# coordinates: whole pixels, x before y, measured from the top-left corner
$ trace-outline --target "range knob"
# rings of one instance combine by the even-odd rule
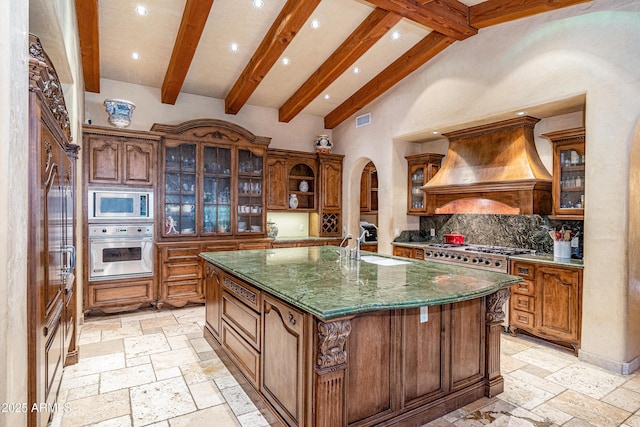
[[[468,262],[469,260],[470,259],[466,256],[464,256],[463,259],[464,262]]]
[[[473,263],[475,264],[479,262],[479,259],[477,258],[473,258],[472,260],[472,264]]]
[[[502,262],[500,261],[496,261],[495,265],[496,267],[500,267],[502,266]]]
[[[485,265],[489,265],[487,266],[491,265],[491,261],[490,260],[486,260],[484,261]]]
[[[102,231],[103,233],[107,233],[107,229],[105,228],[103,228]]]
[[[425,251],[424,253],[425,257],[431,257],[432,255],[433,254],[429,251]]]
[[[138,228],[137,230],[138,232],[142,232],[142,228]]]
[[[449,253],[445,253],[444,257],[446,258],[450,258],[450,254]]]

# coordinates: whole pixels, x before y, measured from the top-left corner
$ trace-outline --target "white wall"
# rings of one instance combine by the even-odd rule
[[[0,115],[2,122],[0,129],[0,214],[0,274],[0,403],[27,402],[27,387],[26,374],[28,354],[27,349],[26,283],[27,249],[27,215],[16,215],[16,212],[27,212],[28,199],[27,194],[28,121],[28,3],[18,0],[0,3]],[[0,414],[0,427],[26,426],[26,414],[18,412]]]
[[[617,371],[639,366],[640,336],[628,335],[627,292],[627,197],[629,185],[629,151],[634,128],[640,112],[640,2],[628,0],[596,0],[591,2],[481,30],[478,35],[461,42],[457,42],[358,114],[371,111],[373,124],[355,130],[351,119],[334,129],[333,138],[338,147],[348,144],[350,148],[345,159],[345,170],[356,168],[366,156],[377,165],[381,193],[390,195],[394,202],[380,208],[379,219],[383,243],[389,241],[393,229],[405,223],[405,206],[400,202],[406,195],[406,167],[403,156],[411,148],[391,143],[399,136],[478,120],[586,94],[585,114],[587,163],[586,180],[584,302],[581,358]],[[349,196],[354,194],[353,183],[345,179],[344,190],[348,218],[355,216]]]
[[[154,123],[177,124],[184,121],[202,118],[212,118],[229,121],[245,128],[257,136],[272,137],[270,148],[292,149],[311,152],[316,150],[314,144],[317,134],[327,134],[331,136],[331,132],[324,129],[323,117],[301,114],[288,123],[279,123],[278,118],[278,110],[276,109],[245,105],[237,115],[224,114],[224,100],[182,93],[179,96],[175,105],[164,104],[160,103],[160,89],[101,78],[99,94],[86,92],[86,120],[91,120],[93,125],[111,126],[108,122],[108,115],[103,104],[106,98],[124,98],[136,104],[129,129],[149,130]]]

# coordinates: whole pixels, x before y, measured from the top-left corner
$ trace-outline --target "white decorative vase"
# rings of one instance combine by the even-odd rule
[[[307,181],[305,180],[304,180],[300,182],[299,186],[299,190],[302,192],[307,192],[309,189],[309,185]]]
[[[298,205],[299,202],[296,194],[290,194],[289,205],[289,206],[291,209],[295,209],[299,206]]]
[[[130,125],[133,111],[136,107],[135,104],[129,101],[121,99],[109,98],[110,99],[105,99],[104,104],[109,115],[108,121],[115,126],[119,128],[124,128]]]
[[[316,151],[319,152],[326,153],[330,153],[332,148],[332,144],[330,140],[329,139],[328,135],[318,135],[315,142]]]

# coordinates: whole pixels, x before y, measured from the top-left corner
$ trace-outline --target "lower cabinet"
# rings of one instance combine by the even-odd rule
[[[424,250],[419,248],[415,248],[400,246],[394,246],[393,256],[399,256],[408,258],[424,260]]]
[[[168,304],[174,307],[181,307],[189,303],[204,303],[204,297],[203,287],[204,269],[203,263],[199,255],[201,251],[201,245],[197,244],[183,244],[181,245],[172,245],[161,248],[160,253],[161,260],[160,267],[160,285],[157,305],[160,309],[164,304]]]
[[[112,281],[103,281],[88,282],[85,286],[86,288],[84,309],[85,313],[96,311],[97,312],[112,313],[130,310],[134,310],[146,306],[150,306],[155,300],[155,280],[152,278],[124,279]]]
[[[513,286],[510,301],[510,309],[509,324],[511,332],[515,334],[520,331],[572,348],[576,354],[580,347],[582,304],[582,269],[578,267],[561,266],[511,260],[511,274],[521,276],[524,281]]]
[[[260,390],[268,401],[269,401],[290,426],[304,424],[302,421],[304,405],[304,335],[305,319],[304,314],[286,304],[267,295],[263,297],[263,310],[264,336],[262,352],[262,382]]]

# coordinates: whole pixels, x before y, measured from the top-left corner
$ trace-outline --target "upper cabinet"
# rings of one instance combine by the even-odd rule
[[[426,193],[421,189],[439,170],[444,155],[431,153],[412,155],[405,157],[408,163],[408,192],[407,215],[427,215]]]
[[[273,149],[268,151],[267,170],[267,209],[277,211],[315,211],[317,207],[317,159],[315,153],[310,153],[285,150]]]
[[[376,168],[373,162],[369,162],[365,167],[361,175],[360,204],[360,213],[377,213],[378,209],[378,177]]]
[[[160,136],[152,132],[145,132],[85,125],[83,131],[84,147],[86,147],[85,161],[88,166],[85,170],[87,174],[86,182],[90,185],[103,186],[136,186],[145,187],[154,186],[156,181],[156,159],[157,147]]]
[[[551,141],[553,145],[553,201],[552,218],[579,220],[584,219],[585,189],[585,128],[575,128],[567,130],[549,133],[542,135]]]
[[[159,186],[158,204],[162,237],[218,237],[245,235],[262,236],[265,232],[265,193],[264,189],[266,152],[270,138],[258,137],[237,125],[218,120],[195,120],[176,125],[154,125],[152,130],[163,133],[160,163],[162,167]]]

